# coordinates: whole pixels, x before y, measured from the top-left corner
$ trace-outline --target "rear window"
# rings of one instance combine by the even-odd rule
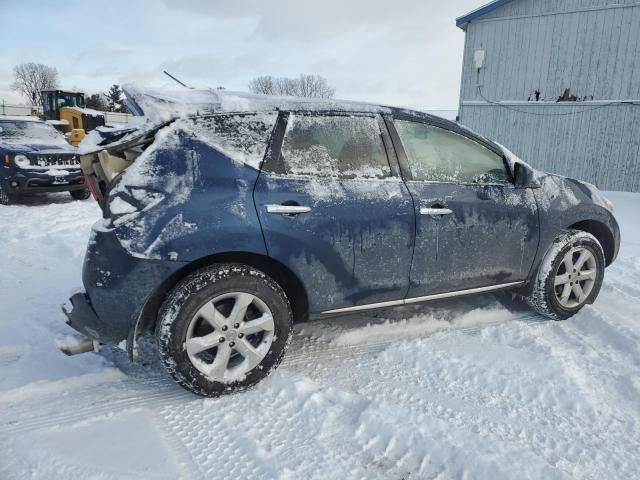
[[[4,143],[17,144],[29,143],[32,144],[53,144],[62,143],[67,144],[64,135],[51,126],[41,122],[33,121],[0,121],[0,142]]]
[[[286,174],[319,177],[366,178],[384,178],[390,176],[390,169],[377,119],[373,117],[357,116],[337,116],[293,115],[290,115],[281,151],[281,160]]]
[[[267,113],[219,115],[204,117],[199,117],[191,120],[185,130],[189,133],[223,153],[233,160],[244,163],[258,169],[264,157],[269,140],[277,118],[277,112]]]

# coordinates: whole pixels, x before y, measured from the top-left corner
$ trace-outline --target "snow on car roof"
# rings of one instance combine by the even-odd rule
[[[361,102],[339,100],[261,95],[223,90],[176,88],[167,88],[159,90],[141,89],[133,85],[125,85],[123,89],[128,100],[134,102],[132,110],[137,110],[137,114],[154,120],[165,121],[178,117],[200,114],[224,112],[246,112],[284,110],[365,112],[376,113],[390,113],[394,110],[390,107]]]
[[[42,122],[42,120],[37,117],[31,116],[16,116],[4,115],[0,115],[0,121],[23,121]]]
[[[252,113],[282,110],[291,111],[343,112],[406,115],[416,118],[428,119],[449,128],[458,130],[463,129],[459,124],[432,114],[406,108],[394,107],[362,102],[332,99],[306,98],[286,96],[259,95],[241,92],[204,88],[191,88],[174,86],[157,89],[140,88],[131,84],[125,84],[122,88],[125,94],[125,105],[132,114],[127,124],[115,130],[151,130],[175,119],[217,113]],[[102,143],[105,139],[98,128],[86,136],[79,147],[81,155],[92,153],[100,149]],[[117,144],[129,140],[134,133],[113,142]]]
[[[187,88],[178,86],[160,89],[145,89],[129,84],[122,87],[126,97],[125,104],[134,116],[144,116],[143,122],[152,125],[157,125],[181,117],[193,116],[217,113],[235,113],[283,110],[288,111],[318,111],[390,114],[429,119],[452,126],[457,123],[429,113],[408,108],[395,107],[363,102],[334,99],[308,98],[285,96],[261,95],[224,90],[201,88]]]

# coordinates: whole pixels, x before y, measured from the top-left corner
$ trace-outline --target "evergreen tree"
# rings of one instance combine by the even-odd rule
[[[100,111],[109,111],[109,107],[107,103],[103,94],[95,93],[97,94],[93,94],[86,98],[86,107]]]
[[[116,112],[126,112],[121,102],[122,100],[123,92],[120,87],[116,83],[110,87],[109,93],[108,91],[107,95],[108,105],[109,111]]]

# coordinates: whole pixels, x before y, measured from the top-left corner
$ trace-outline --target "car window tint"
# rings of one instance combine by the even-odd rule
[[[505,183],[509,180],[503,160],[500,156],[479,144],[461,135],[434,126],[410,121],[396,120],[395,124],[407,155],[412,179],[439,182],[470,183]]]
[[[320,177],[364,178],[382,178],[390,176],[390,169],[377,120],[373,117],[292,115],[289,118],[281,152],[282,160],[286,174]]]

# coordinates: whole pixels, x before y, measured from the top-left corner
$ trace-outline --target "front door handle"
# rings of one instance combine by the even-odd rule
[[[293,215],[302,213],[306,213],[310,212],[311,208],[307,206],[299,205],[269,204],[265,205],[267,212],[272,214]]]
[[[437,215],[441,216],[445,215],[449,215],[453,213],[453,211],[447,208],[430,208],[422,207],[420,210],[420,214],[423,215]]]

